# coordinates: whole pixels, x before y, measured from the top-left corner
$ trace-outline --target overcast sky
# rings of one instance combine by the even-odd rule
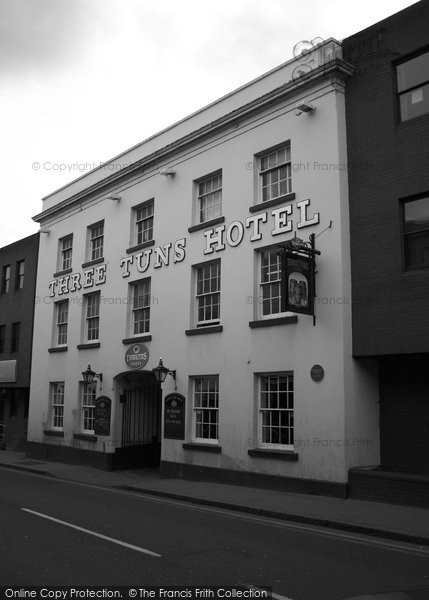
[[[38,231],[32,217],[42,210],[41,198],[96,166],[223,95],[291,58],[294,45],[301,40],[333,37],[340,40],[412,4],[416,0],[362,0],[358,2],[302,0],[298,3],[291,0],[217,0],[211,3],[200,0],[164,0],[158,3],[141,0],[0,0],[0,134],[1,194],[0,247]]]

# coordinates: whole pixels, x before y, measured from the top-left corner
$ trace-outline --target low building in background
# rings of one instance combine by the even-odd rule
[[[0,249],[0,446],[16,449],[22,449],[26,441],[29,399],[33,323],[39,237],[38,233],[15,242]]]

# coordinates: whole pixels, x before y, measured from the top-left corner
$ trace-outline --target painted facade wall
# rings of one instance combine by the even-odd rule
[[[350,466],[378,463],[377,410],[376,387],[373,375],[353,363],[351,348],[351,306],[348,203],[345,132],[344,75],[337,67],[291,86],[280,99],[234,121],[129,178],[87,198],[55,215],[38,217],[43,227],[51,231],[41,239],[38,279],[29,441],[89,448],[86,442],[72,438],[80,430],[79,381],[88,361],[97,373],[102,372],[103,381],[97,392],[113,399],[112,436],[98,438],[92,449],[113,453],[121,444],[121,390],[116,376],[129,368],[124,359],[131,335],[129,328],[129,283],[145,277],[151,277],[150,340],[144,341],[150,355],[145,371],[157,366],[160,355],[168,367],[176,370],[177,392],[186,397],[186,440],[162,439],[162,462],[190,464],[229,470],[344,483]],[[249,326],[255,321],[263,321],[259,278],[261,249],[290,240],[295,234],[306,241],[314,233],[318,250],[316,284],[316,326],[311,316],[298,315],[297,321],[268,326]],[[292,450],[264,446],[271,454],[248,453],[261,445],[261,433],[258,427],[259,374],[294,372],[294,445]],[[193,376],[219,375],[219,453],[182,445],[194,442],[192,416]],[[92,286],[76,290],[59,277],[52,276],[57,270],[58,240],[73,232],[72,274],[81,273],[79,283],[83,284],[87,227],[104,219],[104,260]],[[260,203],[258,154],[290,141],[293,194],[277,205],[248,209]],[[195,328],[195,266],[209,260],[221,260],[220,332],[189,335]],[[188,232],[197,222],[195,180],[222,170],[222,222]],[[147,271],[138,272],[139,252],[126,252],[132,245],[132,207],[154,198],[154,241]],[[82,292],[101,291],[100,348],[76,349],[82,342]],[[49,382],[65,381],[64,438],[47,437],[44,433],[50,426]],[[66,352],[51,352],[54,320],[53,303],[62,298],[69,298],[69,327]],[[247,101],[271,90],[266,77],[247,88]],[[223,98],[215,108],[221,116],[237,106],[237,96]],[[309,374],[314,364],[322,365],[326,376],[317,384]],[[296,114],[296,102],[304,99],[316,108],[310,113]],[[290,77],[291,64],[287,63],[276,74],[275,84]],[[164,397],[175,389],[173,379],[169,376],[163,386]],[[174,169],[175,176],[162,176],[159,172],[165,165]],[[121,197],[120,201],[105,199],[112,190]],[[47,203],[50,210],[57,200],[54,194]],[[67,197],[67,189],[59,193],[58,202]],[[186,123],[192,131],[193,117]],[[168,266],[163,257],[169,252]]]

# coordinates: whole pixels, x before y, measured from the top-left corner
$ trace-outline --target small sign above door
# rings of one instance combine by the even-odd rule
[[[125,354],[125,361],[128,366],[133,369],[141,369],[147,364],[149,357],[149,349],[143,344],[137,343],[128,348]]]

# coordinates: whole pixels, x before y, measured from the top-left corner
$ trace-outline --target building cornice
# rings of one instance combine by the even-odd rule
[[[315,81],[335,75],[345,79],[353,74],[354,68],[348,63],[338,58],[336,58],[304,74],[297,79],[290,81],[251,101],[204,126],[153,152],[115,173],[74,194],[66,199],[33,217],[33,221],[40,222],[54,216],[66,209],[72,208],[77,204],[99,194],[106,193],[113,186],[126,179],[152,164],[161,160],[165,160],[170,156],[228,127],[232,126],[240,119],[247,118],[269,106],[280,102],[286,97],[311,86]],[[122,156],[126,156],[125,152]]]

